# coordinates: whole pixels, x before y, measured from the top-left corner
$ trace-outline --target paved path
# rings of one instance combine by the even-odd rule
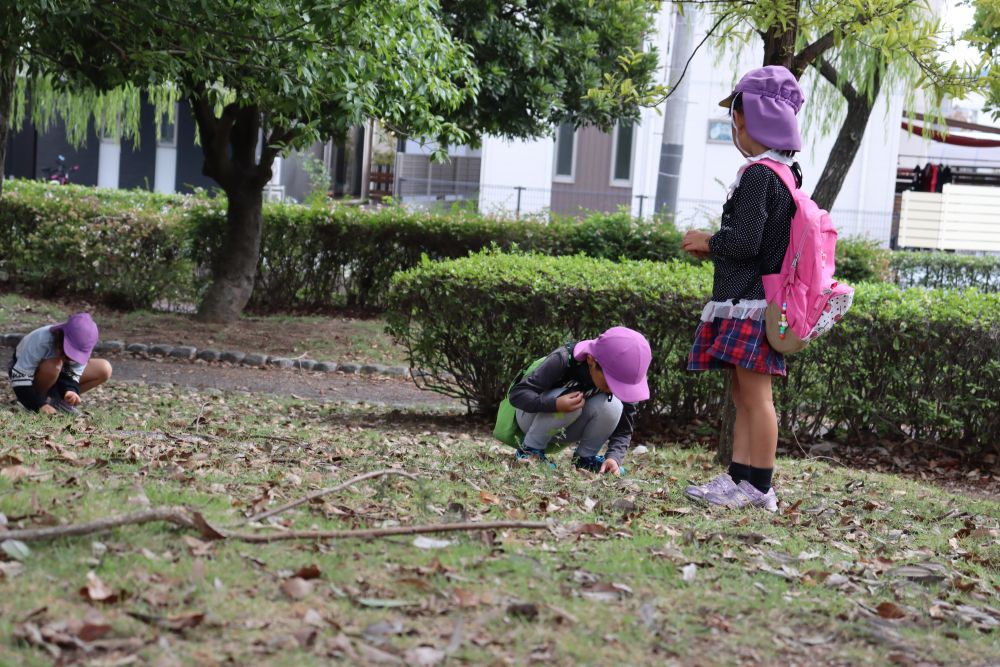
[[[432,392],[420,390],[410,380],[380,376],[348,375],[337,373],[313,373],[300,370],[266,369],[238,366],[212,365],[162,359],[144,359],[122,356],[110,358],[114,371],[112,382],[141,383],[145,384],[168,383],[202,389],[211,388],[229,391],[240,391],[307,398],[332,402],[361,402],[406,407],[431,407],[460,409],[464,407],[460,402]]]

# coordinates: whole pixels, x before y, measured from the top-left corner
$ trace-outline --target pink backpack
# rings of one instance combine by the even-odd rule
[[[758,161],[773,170],[792,194],[796,211],[791,221],[790,241],[779,273],[761,276],[768,305],[765,316],[768,342],[776,351],[787,354],[799,351],[809,343],[828,331],[839,321],[852,305],[854,289],[834,279],[836,241],[838,236],[828,212],[822,209],[796,185],[794,177],[788,166],[766,158]]]

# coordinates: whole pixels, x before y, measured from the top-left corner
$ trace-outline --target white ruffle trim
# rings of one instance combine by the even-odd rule
[[[763,320],[768,303],[765,299],[757,300],[741,300],[734,304],[731,300],[721,301],[711,301],[704,307],[701,317],[702,322],[712,322],[715,318],[732,319],[740,319]]]

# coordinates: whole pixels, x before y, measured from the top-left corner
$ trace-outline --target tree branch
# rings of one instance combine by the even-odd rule
[[[183,507],[164,507],[107,518],[85,523],[7,531],[0,531],[0,540],[17,540],[23,542],[36,542],[101,533],[121,526],[159,522],[168,522],[185,528],[197,530],[205,539],[238,541],[249,543],[268,543],[280,541],[307,540],[368,539],[402,535],[508,529],[549,530],[553,527],[549,522],[504,520],[500,521],[468,522],[331,531],[292,531],[261,533],[238,533],[219,530],[208,524],[200,514]]]
[[[826,59],[821,58],[812,64],[827,81],[840,91],[847,101],[849,106],[857,105],[860,101],[860,96],[850,82],[845,79],[842,80],[836,68]]]
[[[246,523],[258,522],[319,498],[347,488],[355,484],[368,479],[389,475],[399,475],[414,481],[419,479],[415,476],[402,470],[390,469],[384,469],[356,476],[334,487],[319,490],[304,497],[258,514],[247,519]]]
[[[829,49],[834,45],[834,31],[831,30],[821,37],[801,50],[793,59],[793,74],[799,79],[806,67],[810,65],[814,60]]]
[[[6,531],[0,531],[0,541],[11,539],[24,542],[41,541],[100,533],[122,526],[155,522],[167,522],[187,528],[196,528],[195,523],[188,509],[180,506],[164,507],[105,518],[85,523]]]

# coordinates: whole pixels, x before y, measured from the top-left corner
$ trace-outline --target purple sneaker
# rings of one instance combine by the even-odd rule
[[[685,490],[685,494],[692,499],[702,501],[708,501],[708,496],[717,496],[726,497],[736,490],[737,486],[728,473],[722,473],[705,484],[688,486]]]
[[[739,509],[749,506],[760,508],[770,512],[777,512],[777,498],[773,488],[769,489],[767,493],[763,493],[747,481],[743,480],[726,495],[716,494],[711,494],[704,499],[710,504],[731,507]]]

